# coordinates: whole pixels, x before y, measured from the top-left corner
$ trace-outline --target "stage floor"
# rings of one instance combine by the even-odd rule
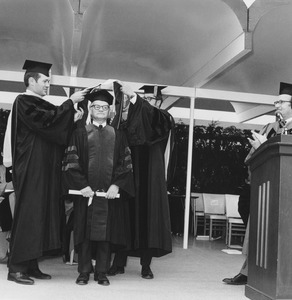
[[[244,296],[245,286],[230,286],[223,283],[222,278],[231,277],[238,273],[245,257],[237,254],[227,254],[221,251],[227,248],[222,240],[211,241],[197,240],[193,236],[189,238],[188,249],[183,249],[183,238],[179,236],[173,236],[173,253],[161,258],[154,258],[151,267],[154,274],[154,280],[142,279],[140,275],[141,268],[139,264],[139,259],[130,257],[128,263],[125,274],[109,277],[110,286],[101,286],[96,283],[91,275],[90,282],[85,286],[80,286],[74,283],[78,275],[77,266],[64,264],[61,257],[46,258],[40,262],[41,271],[52,275],[52,279],[47,281],[35,280],[34,286],[23,286],[7,280],[7,268],[5,263],[0,264],[0,280],[1,300],[34,300],[38,299],[47,300],[94,300],[114,299],[123,300],[163,299],[172,300],[178,299],[187,300],[242,300],[249,299]]]

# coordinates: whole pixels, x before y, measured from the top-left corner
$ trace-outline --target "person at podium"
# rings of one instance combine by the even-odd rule
[[[252,131],[252,138],[248,139],[252,147],[250,151],[245,160],[246,161],[251,157],[256,149],[263,143],[268,139],[274,136],[281,134],[292,134],[292,84],[282,82],[280,83],[279,94],[278,99],[274,103],[275,107],[275,111],[276,121],[272,123],[269,123],[262,128],[259,133]],[[248,221],[243,250],[243,254],[245,251],[246,258],[241,268],[239,273],[235,276],[231,278],[224,278],[223,281],[224,283],[232,285],[243,285],[247,283],[248,275],[248,265],[247,263],[249,231],[249,223]]]
[[[249,154],[246,159],[247,160],[259,146],[263,143],[268,139],[276,135],[281,134],[292,134],[292,110],[291,106],[292,92],[292,84],[281,82],[280,87],[278,100],[274,101],[275,109],[276,121],[272,123],[265,125],[259,133],[252,131],[252,138],[253,139],[249,138],[250,145],[251,143],[252,148]]]

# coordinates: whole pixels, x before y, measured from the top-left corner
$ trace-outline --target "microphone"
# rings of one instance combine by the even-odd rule
[[[286,123],[286,122],[283,117],[283,115],[279,112],[277,112],[276,115],[277,120],[279,123],[281,128],[284,127],[285,127]]]
[[[281,133],[286,134],[287,134],[287,130],[286,125],[287,122],[284,120],[283,116],[280,112],[276,112],[276,117],[279,124],[280,128],[283,128],[283,132]]]

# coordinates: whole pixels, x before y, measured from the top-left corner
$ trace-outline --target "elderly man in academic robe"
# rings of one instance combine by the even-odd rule
[[[130,232],[128,224],[129,216],[125,194],[134,196],[133,173],[130,152],[124,132],[115,129],[107,124],[113,96],[105,90],[100,90],[87,96],[90,106],[90,115],[93,122],[77,129],[74,133],[66,153],[63,165],[63,175],[64,183],[67,188],[80,191],[82,196],[74,196],[73,204],[74,222],[74,240],[75,248],[78,253],[78,269],[79,275],[75,283],[83,285],[88,283],[92,268],[91,259],[95,260],[94,280],[103,285],[110,285],[106,273],[110,265],[111,252],[129,246],[130,240]],[[96,192],[105,192],[104,196],[96,196]]]
[[[74,104],[84,100],[86,90],[76,92],[60,106],[56,106],[43,99],[49,90],[51,64],[27,60],[22,68],[26,70],[24,77],[24,82],[27,89],[25,93],[18,95],[14,102],[10,116],[5,138],[6,142],[11,137],[12,169],[13,183],[16,199],[11,234],[8,266],[9,270],[8,280],[21,284],[33,284],[34,280],[30,277],[41,279],[51,279],[50,275],[42,273],[39,268],[37,259],[44,255],[47,251],[60,249],[61,245],[60,237],[62,209],[60,198],[61,194],[61,165],[63,152],[72,132],[74,123],[78,118],[78,113],[74,108]]]

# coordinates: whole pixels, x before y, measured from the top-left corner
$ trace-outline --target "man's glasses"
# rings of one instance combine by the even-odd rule
[[[274,101],[274,105],[279,105],[277,104],[281,105],[285,102],[290,102],[292,101],[284,100],[276,100],[278,101]]]
[[[102,109],[102,111],[108,111],[109,109],[109,105],[101,105],[103,106],[97,105],[91,105],[90,107],[96,110],[98,110]]]

